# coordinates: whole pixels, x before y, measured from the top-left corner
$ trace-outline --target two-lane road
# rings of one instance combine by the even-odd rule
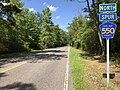
[[[71,80],[71,75],[69,67],[69,49],[66,45],[65,47],[62,47],[50,49],[45,50],[36,52],[37,53],[31,53],[27,55],[16,58],[6,59],[0,60],[0,90],[73,90],[72,79]]]

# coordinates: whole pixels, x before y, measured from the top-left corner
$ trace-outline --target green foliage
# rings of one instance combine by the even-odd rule
[[[102,55],[105,55],[106,51],[105,53],[106,45],[106,40],[101,38],[100,34],[98,33],[100,33],[99,26],[102,22],[99,22],[99,4],[106,3],[116,3],[117,5],[117,21],[115,22],[111,22],[114,23],[118,26],[117,27],[116,31],[115,36],[114,38],[110,40],[110,53],[112,56],[111,60],[116,63],[118,67],[118,63],[120,66],[120,59],[119,61],[120,54],[119,56],[120,50],[120,42],[119,44],[120,38],[120,1],[118,0],[92,0],[92,4],[90,6],[90,1],[86,0],[87,5],[88,6],[83,9],[85,13],[86,12],[90,13],[86,16],[82,18],[79,18],[82,16],[76,17],[74,18],[72,22],[73,23],[70,23],[68,28],[69,32],[69,41],[71,45],[76,47],[77,48],[82,48],[82,49],[87,51],[91,53],[95,53],[98,54],[102,52]],[[89,19],[90,20],[86,20],[85,17]],[[74,0],[69,0],[72,1],[76,1]],[[75,0],[78,1],[82,1],[80,0]]]
[[[70,48],[70,62],[72,66],[72,74],[74,85],[74,90],[93,90],[93,85],[92,87],[90,80],[89,82],[89,77],[90,77],[86,72],[86,68],[85,68],[87,65],[87,61],[86,63],[82,57],[80,57],[79,52],[78,50],[74,48]]]
[[[75,17],[72,22],[71,25],[70,23],[68,28],[69,34],[70,39],[69,37],[70,40],[69,41],[71,45],[77,47],[75,48],[80,48],[91,53],[99,53],[100,51],[100,47],[98,38],[97,33],[97,31],[93,30],[90,25],[89,23],[91,22],[84,17],[80,16],[77,17]]]
[[[30,12],[29,13],[29,9],[25,8],[23,8],[24,3],[19,0],[10,0],[7,5],[4,6],[1,2],[0,6],[1,5],[0,9],[1,9],[3,13],[0,14],[0,53],[4,53],[20,51],[24,51],[34,49],[42,49],[54,47],[65,45],[67,44],[67,33],[64,31],[60,29],[58,25],[54,25],[53,21],[52,20],[52,14],[49,9],[50,8],[45,8],[41,13],[37,12],[38,13]],[[20,9],[18,8],[22,8],[23,9],[22,10]],[[6,2],[8,1],[3,1]]]
[[[116,67],[120,67],[120,53],[113,53],[112,55],[111,53],[111,58],[110,58],[113,63],[114,63]]]

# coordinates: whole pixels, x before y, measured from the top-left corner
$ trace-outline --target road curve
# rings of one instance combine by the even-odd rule
[[[72,80],[71,73],[71,69],[68,68],[69,71],[68,72],[67,70],[68,74],[66,77],[66,74],[67,67],[71,67],[69,66],[68,51],[68,47],[66,46],[64,47],[54,48],[36,52],[35,53],[31,53],[27,55],[22,56],[15,58],[8,59],[4,59],[0,60],[0,90],[73,90]],[[66,83],[66,78],[67,76],[68,78],[68,83]],[[66,84],[68,84],[68,88],[65,88]],[[21,64],[22,63],[24,64]]]

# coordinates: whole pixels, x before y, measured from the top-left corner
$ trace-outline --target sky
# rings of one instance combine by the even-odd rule
[[[81,10],[87,6],[87,4],[85,3],[79,3],[76,1],[72,2],[65,0],[20,0],[23,1],[25,5],[24,4],[24,8],[29,8],[29,11],[38,12],[42,12],[43,9],[47,7],[49,7],[50,11],[51,9],[52,15],[52,22],[53,20],[54,24],[58,24],[60,27],[62,29],[66,31],[68,30],[66,29],[68,25],[68,23],[71,23],[73,18],[74,17],[80,15],[85,15],[85,13]]]

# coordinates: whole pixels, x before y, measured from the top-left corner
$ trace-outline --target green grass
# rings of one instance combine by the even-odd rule
[[[89,59],[89,56],[85,56],[84,58],[84,52],[81,51],[72,47],[70,49],[70,62],[72,66],[72,74],[74,86],[74,90],[97,90],[95,89],[100,90],[102,87],[102,90],[107,90],[106,87],[106,79],[103,78],[101,72],[102,72],[100,67],[99,66],[97,67],[96,65],[91,67],[90,64],[92,62],[89,62],[93,59]],[[110,81],[110,86],[109,90],[120,90],[118,86],[114,82]],[[81,54],[82,52],[83,54],[83,55]],[[94,81],[93,79],[94,76]]]
[[[72,66],[72,73],[74,86],[74,90],[93,90],[86,75],[85,68],[85,67],[87,64],[87,62],[83,61],[83,58],[81,58],[78,50],[74,48],[71,47],[70,52],[70,62]]]

